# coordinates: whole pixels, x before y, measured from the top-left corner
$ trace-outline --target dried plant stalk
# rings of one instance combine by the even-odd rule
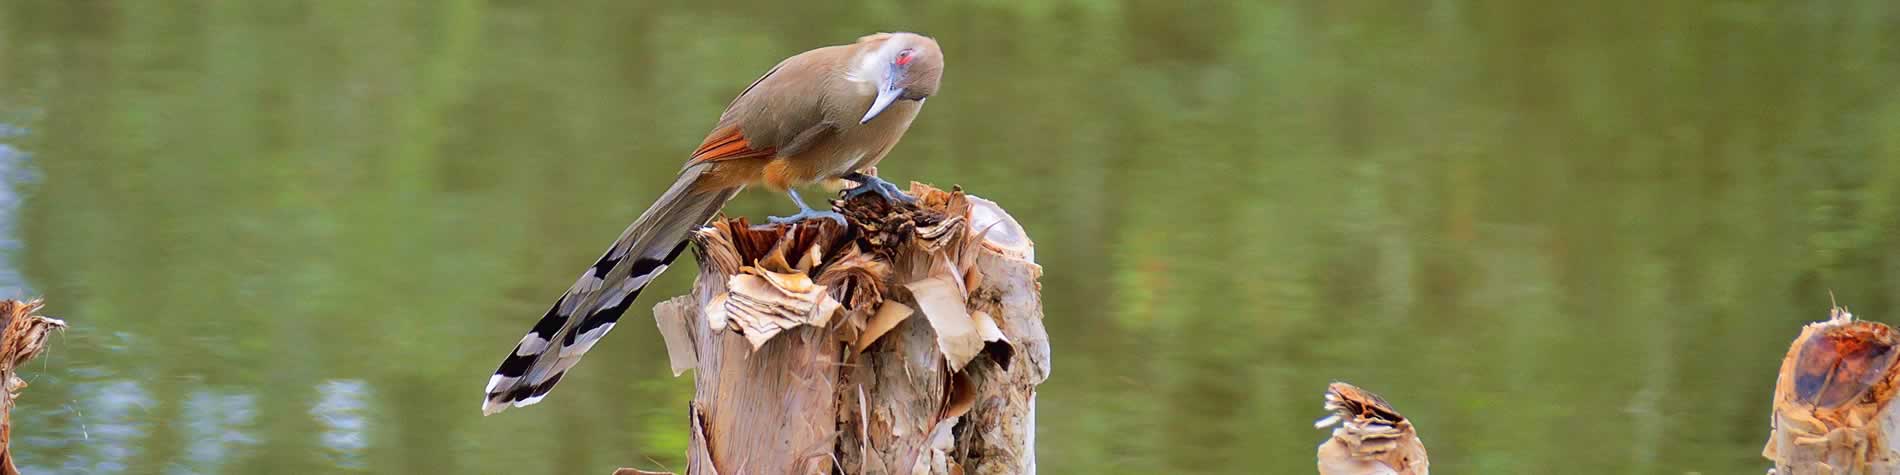
[[[1890,409],[1900,371],[1895,371],[1896,346],[1900,341],[1891,327],[1880,323],[1856,320],[1845,308],[1833,307],[1828,320],[1806,325],[1791,345],[1781,365],[1774,394],[1770,436],[1762,455],[1774,462],[1773,474],[1900,474],[1900,465],[1889,439],[1900,425],[1900,416]]]
[[[689,364],[696,373],[688,473],[1034,473],[1034,387],[1049,375],[1049,350],[1041,319],[1039,268],[1034,262],[1033,245],[1017,222],[993,202],[913,183],[916,204],[892,203],[870,194],[835,204],[849,226],[821,220],[795,224],[752,226],[742,219],[716,221],[693,236],[701,271],[692,295],[678,297],[655,308],[676,372]]]
[[[1316,422],[1316,428],[1323,428],[1337,424],[1331,435],[1318,449],[1318,470],[1321,475],[1370,475],[1374,474],[1423,475],[1429,473],[1428,455],[1412,424],[1379,396],[1347,383],[1335,382],[1328,387],[1324,408],[1334,413]]]

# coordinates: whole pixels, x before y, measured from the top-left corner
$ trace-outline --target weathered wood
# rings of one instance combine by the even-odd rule
[[[1833,307],[1828,320],[1806,325],[1790,346],[1781,365],[1773,397],[1772,432],[1762,454],[1776,465],[1771,474],[1900,474],[1900,455],[1896,455],[1889,438],[1900,433],[1900,414],[1892,409],[1892,400],[1900,388],[1900,370],[1894,364],[1900,339],[1891,327],[1880,323],[1856,320],[1845,308]]]
[[[917,204],[893,204],[870,194],[836,204],[849,226],[818,220],[792,225],[748,226],[744,219],[717,221],[693,236],[701,268],[693,293],[661,303],[654,311],[676,373],[691,367],[696,373],[687,474],[841,473],[1034,474],[1034,390],[1049,375],[1049,344],[1041,320],[1040,289],[1032,244],[1018,223],[993,202],[913,183]]]
[[[62,329],[66,326],[63,321],[33,314],[43,306],[40,300],[22,301],[9,299],[0,301],[0,380],[4,385],[4,395],[0,397],[0,475],[19,475],[10,451],[11,413],[15,401],[27,385],[26,381],[18,376],[17,369],[45,350],[47,338],[53,330]]]
[[[1342,382],[1335,382],[1328,387],[1324,408],[1334,413],[1316,422],[1315,428],[1323,428],[1337,424],[1331,435],[1318,449],[1318,470],[1321,475],[1425,475],[1429,473],[1428,455],[1412,423],[1376,394]]]

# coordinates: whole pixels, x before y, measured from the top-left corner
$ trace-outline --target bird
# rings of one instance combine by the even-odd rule
[[[838,212],[813,210],[796,192],[798,186],[847,180],[858,184],[843,193],[848,198],[872,192],[888,200],[915,202],[892,184],[865,172],[885,157],[904,135],[928,98],[938,91],[945,60],[935,38],[908,32],[867,34],[853,43],[819,47],[784,59],[750,84],[731,101],[709,133],[684,164],[671,186],[620,234],[613,244],[563,293],[498,366],[485,388],[484,415],[538,403],[616,323],[642,290],[685,250],[689,233],[709,222],[729,200],[746,187],[758,185],[785,194],[797,205],[797,214],[768,218],[771,223],[790,223],[813,219],[845,220]]]

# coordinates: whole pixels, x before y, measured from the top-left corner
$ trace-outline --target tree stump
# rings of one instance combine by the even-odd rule
[[[1034,474],[1034,388],[1050,374],[1050,353],[1043,323],[1034,247],[1019,224],[992,201],[912,183],[916,204],[892,203],[871,194],[833,203],[850,225],[819,219],[799,223],[751,226],[743,219],[717,220],[691,237],[701,270],[692,293],[657,304],[654,314],[676,375],[695,369],[695,396],[689,408],[688,474],[819,473]]]
[[[1856,320],[1845,308],[1833,307],[1828,320],[1806,325],[1791,345],[1780,368],[1774,392],[1771,433],[1762,455],[1775,463],[1774,474],[1900,474],[1900,454],[1896,454],[1890,437],[1900,434],[1900,417],[1890,404],[1900,387],[1900,372],[1894,364],[1900,339],[1891,327],[1880,323]]]
[[[40,300],[22,301],[9,299],[0,301],[0,383],[4,383],[4,395],[0,397],[0,475],[19,475],[10,451],[11,413],[15,401],[28,384],[16,372],[18,368],[45,350],[47,338],[53,330],[62,329],[66,326],[63,321],[32,314],[43,307]]]
[[[1321,475],[1424,475],[1429,473],[1428,455],[1413,425],[1378,395],[1343,382],[1330,384],[1326,394],[1324,408],[1334,413],[1314,423],[1317,429],[1338,425],[1327,440],[1321,444],[1317,452],[1318,470]]]

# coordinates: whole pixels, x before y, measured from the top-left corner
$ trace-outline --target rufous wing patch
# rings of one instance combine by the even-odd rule
[[[747,158],[769,157],[775,154],[775,149],[769,147],[761,148],[754,147],[743,135],[737,127],[726,127],[717,130],[694,151],[689,163],[711,162]]]

